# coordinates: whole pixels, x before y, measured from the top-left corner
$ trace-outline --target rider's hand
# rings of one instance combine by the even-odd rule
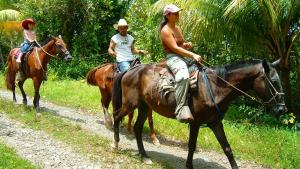
[[[110,56],[116,56],[116,53],[113,51],[112,51],[108,53]]]
[[[191,49],[193,46],[192,42],[184,42],[183,45],[184,48],[187,49]]]
[[[194,59],[198,62],[201,63],[202,61],[202,57],[200,55],[196,54],[195,54],[191,57]]]
[[[139,54],[144,55],[148,54],[148,51],[144,50],[139,50],[138,54],[139,52]]]

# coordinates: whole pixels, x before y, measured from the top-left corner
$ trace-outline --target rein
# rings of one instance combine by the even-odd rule
[[[35,41],[40,48],[41,48],[43,52],[52,57],[58,58],[57,57],[57,55],[53,55],[44,50],[42,46],[36,41]]]
[[[275,92],[275,96],[273,93],[270,88],[269,88],[271,95],[272,93],[272,98],[271,98],[267,101],[261,101],[261,99],[258,99],[252,96],[247,93],[236,87],[232,84],[221,77],[214,71],[212,71],[217,77],[230,86],[244,95],[257,102],[264,105],[270,104],[273,100],[275,100],[278,95],[284,95],[284,93],[279,93],[273,85],[265,73],[264,71],[264,75],[267,80],[267,81],[271,87],[272,87]],[[205,68],[206,66],[200,62],[198,62],[199,64]],[[205,63],[211,66],[210,64],[203,60],[201,60]]]

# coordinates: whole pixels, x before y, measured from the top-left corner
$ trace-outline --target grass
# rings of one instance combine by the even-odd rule
[[[25,107],[21,105],[16,105],[9,101],[4,100],[0,98],[0,112],[5,112],[9,117],[13,119],[21,122],[27,126],[35,130],[39,130],[43,131],[47,133],[56,139],[64,142],[70,145],[77,151],[85,156],[87,156],[92,160],[100,161],[104,168],[112,168],[108,165],[113,165],[114,162],[122,161],[121,168],[143,168],[144,164],[140,162],[139,156],[133,156],[130,150],[121,150],[117,152],[113,152],[110,147],[111,141],[106,138],[91,133],[83,129],[78,125],[72,124],[64,121],[60,118],[51,114],[52,113],[42,112],[42,115],[38,120],[35,115],[35,110],[31,107]],[[154,165],[147,167],[150,168],[170,168],[170,166],[164,162],[156,161],[154,159]]]
[[[300,137],[299,132],[294,132],[286,128],[263,124],[261,125],[254,125],[250,123],[241,123],[229,120],[224,120],[225,131],[230,144],[234,151],[234,155],[238,158],[257,162],[273,168],[300,168]],[[42,87],[41,92],[42,100],[48,100],[58,104],[95,111],[100,112],[99,103],[100,99],[99,92],[97,87],[89,86],[82,81],[64,80],[62,81],[50,81],[46,82],[44,87]],[[154,113],[154,127],[162,136],[174,138],[187,143],[188,137],[188,126],[185,124],[179,123],[175,120],[162,117]],[[207,150],[214,150],[223,153],[218,142],[212,132],[206,128],[202,128],[199,133],[198,142],[198,146]],[[29,79],[30,83],[26,82],[25,89],[31,96],[33,87]],[[231,107],[226,116],[239,113],[235,107]],[[0,76],[0,81],[3,81],[3,76]],[[102,112],[97,114],[101,116]]]
[[[33,169],[37,168],[29,162],[23,159],[16,154],[15,150],[11,149],[1,142],[0,143],[0,169]]]

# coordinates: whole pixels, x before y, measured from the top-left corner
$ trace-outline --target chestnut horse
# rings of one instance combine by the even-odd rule
[[[55,37],[49,38],[41,48],[34,48],[32,52],[28,56],[25,62],[26,71],[24,72],[25,76],[21,81],[18,81],[18,85],[22,94],[23,98],[23,104],[27,105],[27,99],[26,94],[23,88],[24,83],[27,78],[31,78],[33,80],[34,90],[34,97],[33,104],[38,113],[40,110],[39,102],[40,96],[39,92],[40,86],[45,77],[47,70],[47,66],[49,62],[52,57],[56,57],[57,53],[62,58],[63,58],[67,61],[73,59],[66,47],[66,45],[60,35],[59,37]],[[17,71],[21,68],[21,66],[17,66],[15,56],[14,56],[20,48],[15,48],[10,51],[7,61],[8,66],[7,69],[5,80],[7,88],[13,92],[13,99],[16,103],[15,86],[15,80]]]
[[[232,168],[238,168],[228,141],[225,135],[222,120],[227,109],[228,109],[230,102],[246,91],[254,91],[262,100],[256,100],[270,107],[273,112],[277,114],[287,111],[284,101],[280,79],[273,65],[265,61],[257,60],[253,61],[241,62],[225,66],[218,67],[214,69],[204,69],[203,72],[199,73],[198,84],[196,91],[190,92],[189,102],[189,106],[194,117],[194,121],[190,123],[190,132],[188,146],[188,154],[186,163],[186,167],[190,169],[193,168],[193,156],[196,146],[199,129],[201,125],[207,125],[214,133],[229,161]],[[138,116],[134,128],[135,135],[139,152],[143,161],[147,164],[153,163],[147,155],[142,142],[142,131],[144,123],[148,113],[153,110],[163,116],[170,118],[175,118],[174,110],[176,106],[174,92],[169,94],[167,98],[163,98],[158,93],[157,87],[157,82],[160,78],[159,73],[163,68],[156,65],[142,65],[125,73],[119,75],[115,77],[113,89],[114,129],[114,140],[112,147],[117,149],[119,140],[119,128],[120,120],[127,114],[138,107]]]
[[[108,110],[109,105],[111,101],[112,91],[113,79],[116,74],[116,64],[111,63],[107,63],[99,66],[90,70],[86,75],[87,83],[91,85],[98,86],[99,89],[101,94],[101,103],[104,115],[104,119],[106,127],[112,127],[112,122],[111,117]],[[152,141],[155,145],[159,145],[160,144],[155,134],[153,126],[152,112],[149,112],[148,117],[148,122],[150,130],[150,137]],[[127,128],[130,133],[132,128],[131,125],[133,117],[133,112],[128,113],[128,123]]]

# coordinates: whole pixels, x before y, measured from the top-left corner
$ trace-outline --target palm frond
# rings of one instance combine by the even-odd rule
[[[5,10],[1,10],[0,13],[0,22],[9,21],[17,21],[20,17],[20,12],[12,9],[7,9]]]

